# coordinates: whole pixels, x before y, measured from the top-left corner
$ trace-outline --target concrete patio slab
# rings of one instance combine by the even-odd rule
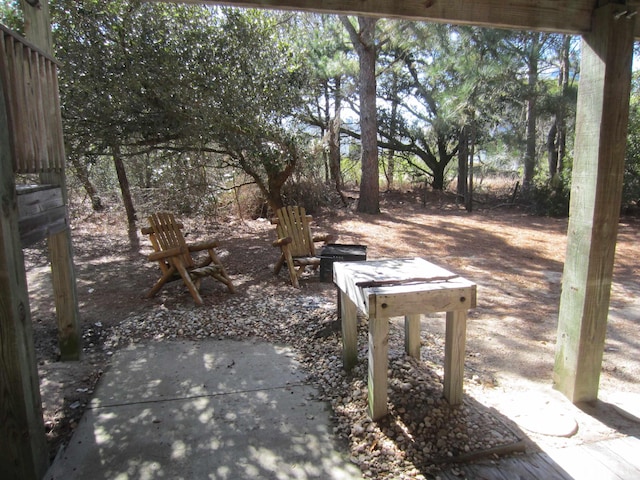
[[[59,455],[46,476],[46,480],[99,479],[119,480],[138,479],[362,479],[359,469],[348,460],[347,449],[334,435],[328,405],[315,399],[315,390],[303,382],[303,374],[289,349],[266,343],[204,340],[199,342],[169,341],[138,344],[115,354],[110,368],[103,376],[92,401],[67,448]]]

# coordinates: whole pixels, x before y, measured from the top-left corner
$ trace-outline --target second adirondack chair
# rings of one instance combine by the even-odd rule
[[[299,280],[308,265],[316,270],[320,265],[320,258],[316,253],[315,243],[322,242],[326,244],[335,242],[335,236],[329,234],[312,236],[310,225],[312,217],[308,215],[303,207],[293,206],[279,208],[276,212],[276,216],[272,221],[276,226],[277,239],[272,245],[281,249],[281,255],[274,268],[274,275],[278,274],[285,263],[287,265],[292,285],[299,289]]]

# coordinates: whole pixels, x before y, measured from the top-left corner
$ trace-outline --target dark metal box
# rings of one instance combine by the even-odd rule
[[[363,245],[329,244],[323,248],[320,254],[320,282],[333,282],[333,263],[337,261],[366,261],[366,251],[367,247]]]

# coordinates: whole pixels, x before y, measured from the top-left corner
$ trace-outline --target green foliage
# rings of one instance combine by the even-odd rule
[[[279,201],[281,187],[304,156],[304,139],[294,118],[302,103],[307,83],[307,66],[304,58],[291,48],[278,14],[256,11],[118,0],[113,2],[60,0],[53,3],[52,12],[57,54],[63,65],[60,75],[65,131],[71,163],[89,165],[107,156],[115,145],[129,160],[129,166],[143,162],[145,175],[138,185],[154,187],[160,184],[188,184],[204,198],[210,195],[205,170],[217,167],[244,171],[270,201]]]
[[[550,181],[536,179],[532,184],[526,195],[526,199],[535,214],[539,215],[555,217],[567,217],[569,213],[570,187],[569,175],[565,173],[562,175],[557,175]]]
[[[632,90],[630,101],[629,123],[628,127],[627,144],[623,187],[622,204],[623,209],[629,210],[640,206],[640,72],[635,72],[633,77]]]
[[[21,7],[20,6],[19,0],[0,0],[0,22],[18,33],[23,34],[24,21]]]
[[[325,199],[328,130],[337,104],[342,104],[343,157],[340,171],[345,183],[361,184],[361,133],[350,119],[359,114],[357,83],[357,55],[338,17],[128,0],[51,0],[56,56],[61,60],[60,79],[67,151],[71,167],[80,174],[84,167],[101,191],[116,187],[110,153],[116,145],[126,161],[133,189],[163,192],[162,197],[184,211],[217,209],[227,191],[241,191],[237,186],[253,183],[264,199],[260,203],[296,202],[313,209]],[[378,143],[382,159],[394,158],[393,174],[406,179],[416,175],[441,189],[456,175],[461,127],[473,127],[476,157],[487,161],[491,175],[517,171],[526,152],[524,106],[529,94],[526,59],[539,57],[537,152],[545,152],[546,135],[561,112],[569,130],[566,144],[570,150],[576,89],[557,82],[555,68],[566,59],[561,54],[561,36],[542,37],[537,51],[530,51],[532,37],[516,32],[388,20],[379,20],[377,73]],[[638,107],[632,104],[624,195],[626,204],[635,205],[640,197],[640,151]],[[536,180],[532,200],[539,212],[561,214],[567,181],[561,190]],[[20,12],[16,0],[0,0],[0,18],[20,26]],[[576,54],[572,47],[570,63],[575,66]],[[349,146],[343,139],[349,129]]]
[[[286,183],[283,192],[283,196],[286,205],[299,205],[305,208],[307,214],[315,214],[320,208],[324,207],[337,205],[340,200],[336,191],[332,186],[316,180],[297,179]]]

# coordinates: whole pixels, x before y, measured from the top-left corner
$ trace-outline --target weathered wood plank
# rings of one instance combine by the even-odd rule
[[[0,77],[0,466],[3,479],[37,480],[43,477],[48,466],[48,456],[43,419],[34,345],[24,262],[17,226],[18,213],[9,135],[9,124],[6,113],[4,90],[4,76]]]
[[[340,310],[342,329],[343,355],[343,365],[346,370],[350,370],[356,365],[358,352],[357,347],[357,310],[355,305],[351,299],[343,292],[339,290],[340,302]]]
[[[387,414],[387,392],[389,323],[389,319],[384,317],[369,318],[368,353],[369,366],[368,373],[368,395],[369,415],[373,420],[377,420],[383,417]]]
[[[556,463],[563,470],[574,480],[590,480],[594,479],[603,480],[625,480],[626,477],[620,475],[613,470],[608,465],[604,465],[582,446],[574,447],[550,449],[545,452],[552,461]]]
[[[10,130],[10,142],[14,149],[13,158],[15,173],[37,173],[48,170],[64,168],[64,143],[63,139],[55,61],[50,55],[3,26],[0,32],[2,42],[0,56],[4,78],[9,100],[8,109],[8,118]],[[25,12],[25,28],[31,33],[33,23],[32,12],[33,8],[29,7],[29,11]],[[43,20],[39,20],[43,27],[49,25]],[[36,14],[39,18],[42,14],[41,8]]]
[[[369,316],[378,316],[391,317],[451,310],[475,308],[476,304],[476,285],[468,280],[453,274],[447,270],[420,258],[359,262],[342,262],[334,266],[334,282],[343,291],[347,292],[357,305],[358,309]],[[397,286],[386,282],[398,281]],[[363,287],[359,285],[378,285],[380,286]],[[404,284],[408,278],[413,281]],[[384,279],[384,284],[377,283]],[[426,297],[429,301],[425,302]]]
[[[596,400],[597,396],[607,322],[619,212],[620,208],[625,155],[633,47],[633,31],[635,18],[616,17],[625,7],[610,4],[598,9],[594,18],[593,32],[584,37],[582,47],[581,74],[578,97],[575,148],[566,257],[560,305],[554,377],[555,386],[573,402]]]
[[[49,253],[51,261],[52,279],[56,309],[58,330],[58,339],[60,351],[60,357],[62,361],[79,360],[82,352],[81,335],[74,266],[69,228],[62,231],[48,236]]]
[[[513,28],[572,33],[577,34],[590,31],[591,26],[591,15],[595,2],[587,0],[538,0],[511,2],[500,0],[451,0],[443,1],[405,0],[400,2],[391,0],[376,0],[364,2],[360,0],[229,0],[218,1],[178,0],[182,3],[196,3],[221,4],[257,8],[273,8],[343,14],[364,14],[376,16],[393,17],[449,23],[478,25],[501,28]]]
[[[37,186],[17,186],[19,219],[18,225],[23,248],[29,246],[54,234],[61,232],[68,227],[67,210],[64,202],[61,188],[48,185],[41,185]]]
[[[58,233],[62,232],[68,228],[67,214],[67,210],[65,206],[61,206],[50,209],[42,213],[20,220],[18,224],[20,237],[23,248],[31,246],[40,241]]]
[[[543,452],[530,455],[514,457],[510,460],[516,467],[521,469],[521,471],[531,475],[531,477],[522,477],[525,478],[530,478],[533,480],[545,479],[564,480],[574,480],[569,475],[546,454]],[[503,465],[501,460],[500,465]],[[525,473],[520,474],[525,476]]]
[[[633,436],[629,436],[611,440],[606,443],[608,447],[615,451],[617,453],[636,468],[640,470],[640,439]]]
[[[20,218],[24,218],[44,212],[49,209],[65,205],[60,187],[47,185],[23,186],[19,185],[16,188],[17,193],[18,209]]]
[[[634,438],[630,441],[626,438],[609,441],[603,441],[593,445],[585,445],[561,449],[553,449],[548,453],[544,452],[525,455],[501,458],[493,462],[484,461],[460,465],[444,471],[437,475],[443,480],[456,480],[462,477],[477,480],[538,480],[542,479],[565,480],[577,480],[608,479],[612,480],[640,478],[638,471],[629,461],[631,456],[637,458],[640,445],[640,440]],[[620,455],[614,450],[621,446],[626,454]]]
[[[636,449],[635,453],[632,458],[625,458],[624,454],[619,454],[617,450],[610,448],[607,442],[598,442],[598,443],[584,446],[585,451],[592,456],[596,460],[621,477],[627,479],[640,479],[640,469],[628,462],[634,457],[637,457],[640,453],[640,449]]]
[[[420,331],[420,314],[405,315],[405,352],[410,356],[417,359],[420,359],[420,348],[421,344]]]
[[[59,343],[62,360],[74,360],[79,359],[82,351],[79,313],[70,229],[66,228],[60,232],[54,233],[48,237],[49,253],[51,261],[52,279],[57,318]],[[41,1],[38,8],[34,8],[21,0],[24,14],[26,45],[33,52],[37,49],[40,56],[44,53],[48,60],[52,62],[52,42],[48,1]],[[58,186],[61,190],[64,204],[67,204],[67,191],[64,170],[52,168],[49,164],[46,169],[39,171],[42,183]],[[60,153],[64,159],[61,135],[61,125],[56,124],[51,130],[60,133],[59,143],[61,148]],[[48,95],[57,95],[57,79],[54,83],[48,84]],[[48,122],[62,122],[59,109],[53,118],[47,118]],[[52,165],[64,165],[63,159],[53,160]],[[29,42],[37,47],[32,49]]]
[[[390,317],[400,316],[408,314],[429,313],[458,310],[467,310],[475,307],[476,295],[476,286],[461,278],[461,281],[451,281],[437,284],[406,287],[409,291],[403,292],[403,287],[375,287],[375,295],[369,296],[368,309],[370,315],[382,315]],[[429,301],[425,302],[426,297]]]
[[[466,339],[466,334],[467,312],[466,310],[447,311],[446,316],[445,349],[444,370],[444,396],[451,405],[457,405],[462,403],[463,391],[464,366]]]

